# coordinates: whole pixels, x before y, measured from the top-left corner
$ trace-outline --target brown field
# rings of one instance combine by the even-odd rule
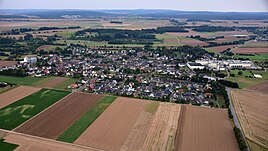
[[[185,33],[179,32],[168,32],[167,34],[174,36],[183,37],[194,35],[192,36],[198,36],[198,35],[202,37],[208,37],[208,35],[204,33],[200,32],[198,32],[188,29],[189,32]]]
[[[54,87],[59,84],[65,81],[66,79],[67,81],[67,78],[61,77],[58,77],[54,78],[40,85],[39,87],[46,88]]]
[[[180,111],[180,105],[171,103],[162,103],[151,101],[127,98],[118,98],[74,143],[78,144],[85,145],[108,150],[120,150],[124,151],[129,150],[172,150],[174,146],[176,132]]]
[[[0,109],[19,100],[33,93],[38,91],[39,90],[41,89],[39,88],[37,88],[25,86],[20,86],[20,87],[13,89],[4,93],[0,94]]]
[[[179,39],[180,43],[187,45],[196,46],[204,46],[208,45],[208,43],[195,39],[180,39],[180,41]]]
[[[16,151],[97,151],[97,149],[89,148],[91,147],[78,146],[73,144],[60,142],[52,140],[30,136],[22,134],[10,133],[4,138],[6,142],[19,145],[16,149]]]
[[[49,47],[49,45],[45,45],[38,47],[36,50],[36,52],[40,52],[38,51],[45,49]]]
[[[88,111],[88,109],[95,105],[96,102],[102,98],[102,96],[100,95],[93,94],[75,93],[71,93],[73,94],[69,95],[62,100],[58,103],[49,108],[41,114],[40,114],[22,125],[22,126],[18,127],[15,131],[27,134],[43,137],[53,139],[55,139],[62,133],[72,124],[78,119],[86,112]]]
[[[180,115],[180,113],[181,105],[169,103],[160,103],[160,106],[159,106],[154,118],[151,126],[147,134],[145,132],[146,137],[142,147],[141,146],[141,150],[147,151],[148,150],[173,150],[174,148],[176,132],[178,126],[178,122]]]
[[[258,91],[258,92],[267,93],[268,95],[268,81],[264,81],[264,82],[259,83],[255,85],[248,87],[249,90]]]
[[[17,65],[19,63],[16,61],[1,61],[0,59],[0,67],[4,67]]]
[[[245,48],[239,47],[241,48],[236,48],[231,51],[238,54],[257,54],[255,53],[259,54],[264,53],[268,53],[268,48]]]
[[[182,106],[181,110],[182,110],[180,117],[179,123],[179,127],[177,131],[175,146],[175,151],[217,151],[240,151],[231,125],[228,116],[227,110],[215,109],[198,107],[190,106]]]
[[[267,99],[268,101],[268,96],[267,94],[259,93],[255,91],[237,90],[233,90],[232,92],[231,90],[231,95],[234,106],[234,108],[239,119],[239,121],[241,125],[245,135],[247,139],[267,149],[268,149],[268,104]]]
[[[207,48],[215,51],[220,52],[221,52],[228,49],[228,48],[232,48],[231,49],[237,46],[235,45],[227,45],[225,46],[219,46],[213,47],[209,47]]]
[[[147,101],[135,99],[124,98],[120,97],[115,100],[97,119],[75,142],[77,144],[85,145],[103,149],[112,150],[119,150],[123,145],[125,141],[128,137],[136,122],[140,118],[141,114],[144,109],[145,105],[151,102]]]
[[[0,139],[1,139],[7,135],[7,132],[0,130]]]

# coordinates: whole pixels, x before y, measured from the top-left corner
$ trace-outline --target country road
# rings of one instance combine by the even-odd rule
[[[232,89],[228,88],[226,88],[226,89],[228,96],[228,97],[230,101],[230,105],[229,107],[232,114],[233,115],[233,119],[235,126],[241,130],[243,137],[246,143],[247,147],[246,151],[250,151],[249,145],[248,144],[246,140],[246,138],[243,131],[239,121],[237,117],[236,113],[233,106],[232,98],[230,92]]]

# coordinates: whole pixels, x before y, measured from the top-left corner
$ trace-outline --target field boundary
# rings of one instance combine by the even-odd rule
[[[15,128],[11,130],[14,131],[19,128],[23,126],[25,124],[31,120],[44,112],[53,106],[60,102],[65,98],[72,94],[74,92],[72,92],[70,93],[64,97],[57,101],[53,104],[42,111],[32,117],[18,126]]]

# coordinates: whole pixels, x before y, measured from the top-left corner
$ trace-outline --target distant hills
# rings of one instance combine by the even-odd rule
[[[148,9],[126,10],[81,10],[63,9],[59,10],[41,9],[42,10],[36,9],[22,9],[18,10],[10,9],[0,9],[0,18],[28,18],[32,17],[45,18],[53,18],[57,19],[61,18],[65,18],[69,16],[74,16],[77,18],[89,18],[112,17],[124,16],[139,17],[147,17],[151,18],[164,19],[177,18],[195,20],[199,19],[206,20],[267,20],[268,16],[268,12],[219,12],[197,11],[188,11],[166,10],[160,10],[154,9],[152,10]]]

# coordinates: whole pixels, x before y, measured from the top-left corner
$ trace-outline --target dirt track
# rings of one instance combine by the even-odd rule
[[[20,87],[13,89],[4,93],[0,94],[0,109],[19,100],[33,93],[38,91],[39,90],[41,89],[39,88],[37,88],[25,86],[20,86]]]
[[[68,96],[41,114],[39,115],[27,122],[23,125],[15,130],[15,131],[23,133],[42,137],[47,138],[55,139],[77,120],[86,112],[93,106],[94,106],[96,102],[102,98],[102,96],[100,95],[92,94],[76,93],[72,93],[72,94]]]
[[[61,77],[57,77],[55,78],[50,80],[39,86],[39,87],[46,88],[50,88],[55,86],[65,81],[66,79],[67,81],[67,78]]]
[[[86,145],[98,148],[109,150],[114,150],[118,151],[124,143],[128,137],[136,122],[144,109],[145,104],[148,104],[149,101],[145,101],[137,99],[133,99],[125,98],[120,97],[108,107],[94,123],[74,142],[77,144]]]
[[[182,113],[180,118],[179,127],[176,138],[175,151],[239,151],[238,145],[233,131],[228,117],[227,110],[216,109],[197,107],[189,106],[185,106],[181,108],[184,113]]]

